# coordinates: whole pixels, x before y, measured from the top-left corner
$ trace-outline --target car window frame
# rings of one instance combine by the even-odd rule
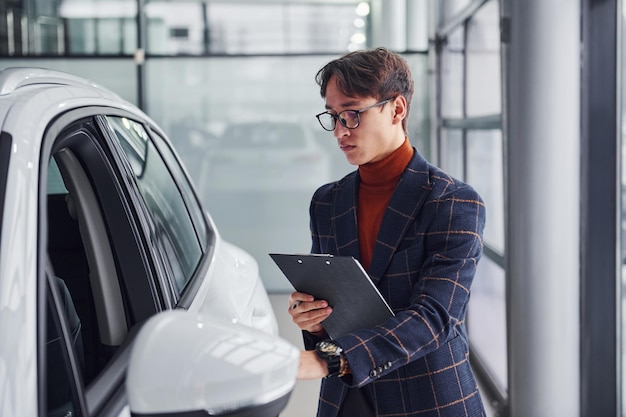
[[[170,169],[169,163],[164,163],[168,168],[168,172],[175,184],[184,202],[202,251],[200,259],[190,279],[180,293],[176,290],[172,269],[169,264],[168,258],[161,244],[156,246],[160,249],[158,254],[169,281],[162,284],[168,288],[175,308],[189,308],[202,282],[202,277],[206,276],[215,248],[217,231],[209,220],[194,185],[189,176],[178,154],[165,133],[148,118],[140,119],[137,115],[119,111],[113,112],[102,112],[101,117],[102,128],[109,136],[108,140],[114,142],[114,147],[121,162],[125,167],[127,174],[134,178],[134,173],[116,136],[106,118],[107,116],[120,117],[126,117],[142,125],[146,131],[152,144],[162,160],[167,162],[163,155],[164,150],[172,154],[180,170],[182,177]],[[134,189],[147,217],[153,219],[137,183],[134,180]],[[192,214],[189,208],[191,204],[198,206],[202,214],[201,218]],[[206,240],[200,240],[197,221],[203,221],[201,228],[205,232]],[[182,181],[187,185],[183,187],[190,189],[191,195],[182,191]],[[154,233],[154,222],[151,221],[150,231]]]

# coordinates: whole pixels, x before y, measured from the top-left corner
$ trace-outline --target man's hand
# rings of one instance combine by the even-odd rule
[[[288,311],[292,318],[292,321],[302,330],[315,334],[321,334],[324,330],[320,323],[328,317],[332,313],[332,308],[328,306],[327,300],[315,300],[314,297],[308,294],[297,292],[293,292],[289,298],[289,309]]]

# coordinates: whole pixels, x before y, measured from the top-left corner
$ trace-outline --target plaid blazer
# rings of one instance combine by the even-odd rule
[[[318,417],[336,417],[348,388],[369,385],[366,395],[370,395],[378,416],[435,416],[439,417],[484,416],[485,412],[469,360],[469,348],[465,320],[471,285],[483,247],[482,236],[485,220],[485,206],[476,191],[430,164],[414,149],[414,155],[398,183],[384,215],[373,253],[369,274],[381,293],[395,312],[395,316],[375,328],[365,329],[339,337],[335,341],[343,348],[351,369],[351,375],[341,378],[334,377],[322,380],[318,411]],[[358,240],[357,203],[359,176],[357,170],[337,182],[322,186],[314,193],[310,207],[312,242],[312,252],[360,257]],[[319,339],[304,331],[305,349],[313,349]]]

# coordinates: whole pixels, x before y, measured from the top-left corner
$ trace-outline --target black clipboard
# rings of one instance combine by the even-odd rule
[[[329,336],[333,339],[356,330],[373,327],[382,323],[395,315],[360,263],[355,258],[348,256],[342,256],[307,254],[269,254],[296,290],[300,292],[311,294],[317,299],[327,300],[333,311],[329,317],[321,323]]]

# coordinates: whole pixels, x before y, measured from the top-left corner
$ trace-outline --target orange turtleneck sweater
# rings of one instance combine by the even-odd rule
[[[400,177],[413,156],[413,149],[407,137],[404,142],[398,149],[382,160],[359,166],[360,184],[358,198],[358,208],[357,219],[358,223],[359,245],[361,256],[360,262],[367,271],[369,269],[376,240],[382,219],[391,197]]]

